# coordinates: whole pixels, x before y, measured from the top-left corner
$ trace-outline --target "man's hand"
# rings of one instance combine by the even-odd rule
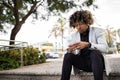
[[[70,52],[77,49],[82,49],[89,46],[91,44],[89,42],[81,41],[79,42],[77,42],[68,46],[70,47],[66,50],[68,50]]]
[[[88,42],[83,41],[76,43],[77,47],[77,49],[82,49],[89,46],[91,44]]]

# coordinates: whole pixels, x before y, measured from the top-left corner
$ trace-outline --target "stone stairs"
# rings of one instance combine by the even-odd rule
[[[27,66],[22,67],[15,69],[10,70],[6,70],[0,71],[0,80],[60,80],[61,75],[62,61],[64,59],[60,58],[58,59],[48,59],[46,63],[39,64]],[[120,55],[118,58],[118,55],[116,59],[116,57],[106,56],[105,57],[107,60],[106,64],[107,62],[107,67],[109,66],[109,68],[110,68],[112,69],[111,72],[110,71],[109,75],[106,75],[106,72],[104,72],[104,80],[120,80],[120,74],[119,76],[120,72],[119,74],[120,70],[119,72],[120,69],[117,70],[118,67],[119,69],[120,67],[120,65],[118,65],[116,64],[120,64]],[[94,80],[93,77],[93,73],[89,72],[85,72],[81,71],[79,74],[75,75],[73,74],[73,70],[71,74],[71,79],[69,80]],[[112,68],[111,67],[113,64],[114,68],[116,68],[115,70],[113,71],[117,71],[118,72],[114,72],[112,71],[113,69],[113,66]],[[116,67],[114,66],[118,66]],[[108,64],[109,62],[109,65]]]
[[[59,59],[51,59],[47,60],[47,62],[45,63],[34,65],[21,67],[17,69],[8,70],[0,71],[0,80],[60,80],[61,74],[62,65],[62,61],[63,59],[61,58]],[[73,76],[73,72],[72,70],[71,79],[72,80],[80,80],[79,77],[78,77],[74,75]]]

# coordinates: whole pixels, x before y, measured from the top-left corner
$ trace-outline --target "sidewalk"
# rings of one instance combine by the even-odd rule
[[[63,58],[60,58],[56,59],[47,59],[46,63],[39,64],[33,65],[25,66],[15,69],[10,70],[6,70],[0,71],[0,80],[60,80],[62,67]],[[106,71],[108,69],[109,72],[110,70],[110,76],[106,76],[106,72],[104,75],[104,80],[120,80],[120,68],[119,70],[120,64],[119,65],[120,61],[120,54],[118,55],[110,54],[112,55],[106,55],[105,58],[106,58],[105,61],[107,61],[106,64],[106,69],[107,67]],[[92,73],[84,72],[79,72],[81,73],[77,75],[79,76],[74,76],[73,73],[73,69],[72,72],[71,80],[93,80],[93,75]]]
[[[59,59],[47,59],[46,63],[39,64],[26,66],[21,67],[16,69],[8,70],[0,71],[0,73],[9,74],[31,74],[38,75],[36,74],[45,75],[54,75],[52,74],[57,75],[61,75],[62,63],[63,59],[61,58],[57,58]]]

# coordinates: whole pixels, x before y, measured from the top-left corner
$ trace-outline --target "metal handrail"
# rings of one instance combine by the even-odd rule
[[[28,46],[28,42],[19,41],[11,40],[0,39],[0,41],[11,42],[21,42],[18,44],[11,45],[7,44],[9,45],[5,44],[0,44],[0,48],[5,48],[8,47],[8,51],[9,50],[13,49],[14,48],[9,48],[10,47],[14,47],[15,50],[16,48],[19,49],[20,49],[21,57],[21,66],[23,66],[23,48],[27,47]],[[1,51],[3,50],[0,49],[0,50]],[[22,45],[25,44],[27,45]],[[21,45],[20,46],[20,44],[21,44]],[[5,52],[5,49],[4,50]]]
[[[7,47],[13,47],[24,48],[26,46],[22,46],[10,45],[4,45],[0,44],[0,46]]]

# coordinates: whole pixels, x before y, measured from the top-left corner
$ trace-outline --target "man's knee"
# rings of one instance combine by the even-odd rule
[[[93,55],[102,55],[102,52],[99,50],[92,50],[91,53]]]
[[[97,60],[95,61],[99,60],[103,62],[104,64],[104,59],[101,51],[97,50],[93,50],[91,53],[91,59],[93,60]]]
[[[64,56],[64,60],[71,60],[72,56],[72,53],[66,53]]]

